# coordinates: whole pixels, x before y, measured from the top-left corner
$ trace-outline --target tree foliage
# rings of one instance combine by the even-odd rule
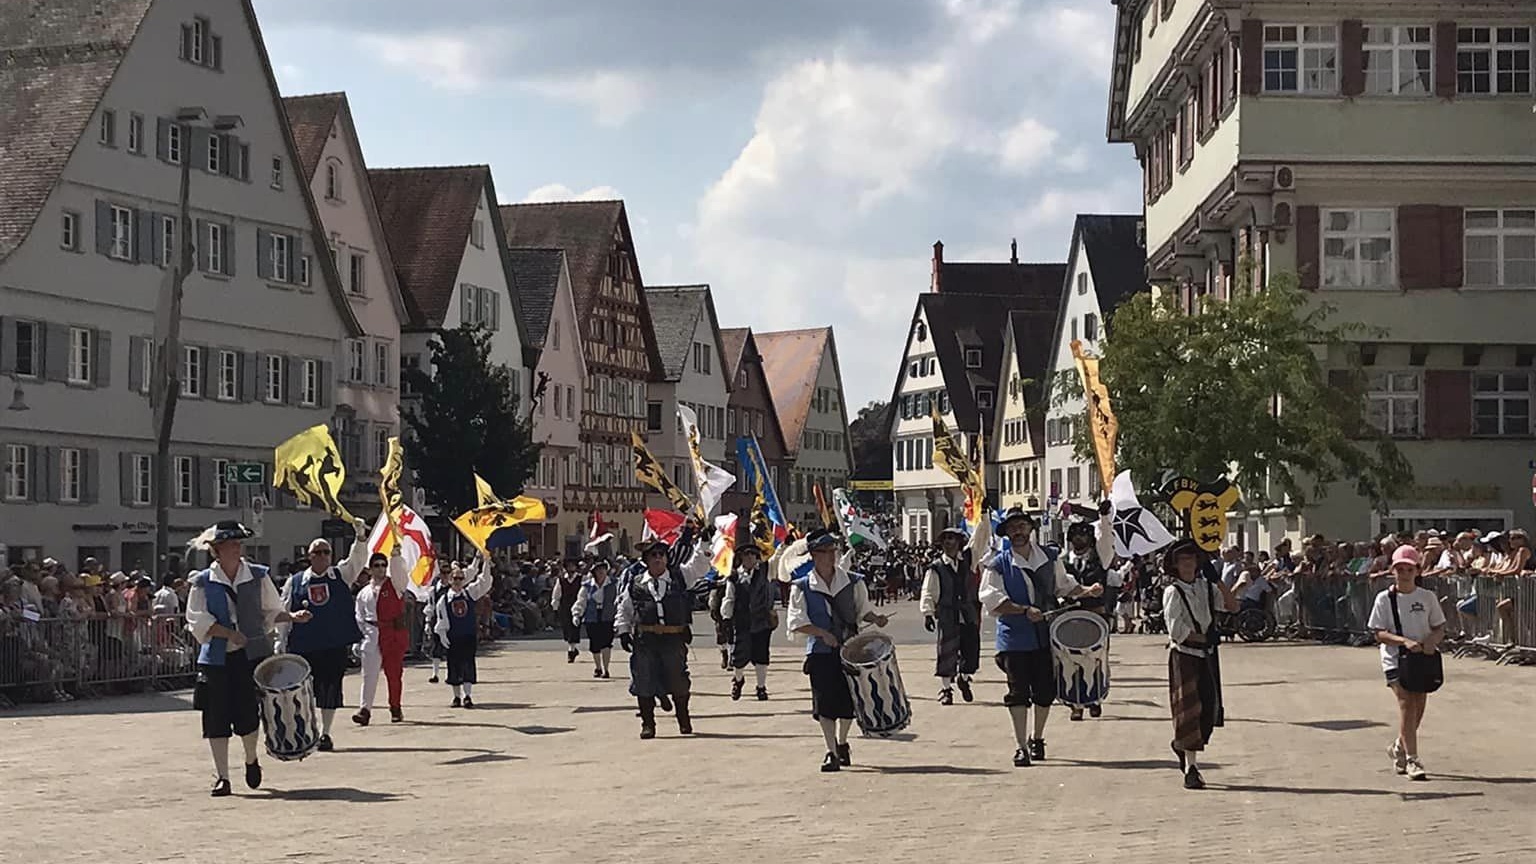
[[[419,368],[406,370],[403,383],[421,395],[419,403],[404,415],[409,432],[403,443],[407,464],[429,502],[442,513],[454,517],[478,504],[472,474],[478,472],[501,496],[510,497],[520,492],[533,471],[541,447],[533,442],[531,420],[519,417],[513,396],[512,371],[490,361],[490,333],[477,326],[464,325],[454,330],[440,331],[430,344],[432,375]]]
[[[1347,480],[1378,508],[1412,484],[1412,468],[1390,439],[1367,424],[1360,366],[1327,371],[1321,357],[1355,357],[1351,344],[1377,335],[1361,324],[1331,322],[1335,309],[1300,289],[1292,274],[1277,274],[1263,291],[1237,290],[1230,302],[1206,298],[1197,314],[1185,314],[1169,295],[1155,301],[1150,293],[1138,294],[1114,312],[1100,367],[1119,425],[1117,463],[1146,488],[1170,473],[1206,480],[1227,474],[1242,490],[1249,506],[1284,505],[1295,509],[1326,495],[1329,484]],[[1074,370],[1054,380],[1054,405],[1082,395],[1081,382]],[[1076,423],[1078,453],[1086,458],[1090,452],[1086,414]]]
[[[849,427],[849,440],[854,466],[854,476],[863,479],[890,479],[893,475],[893,471],[889,413],[889,403],[882,401],[872,401],[859,410]]]

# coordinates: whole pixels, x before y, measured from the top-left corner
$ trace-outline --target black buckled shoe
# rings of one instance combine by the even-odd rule
[[[969,679],[961,677],[956,681],[956,685],[960,692],[963,701],[969,703],[974,700],[974,696]]]
[[[603,671],[599,668],[594,668],[593,673],[593,679],[601,679],[603,676]]]
[[[757,687],[755,693],[757,701],[767,701],[769,697],[766,687]]]
[[[1191,767],[1185,772],[1183,784],[1184,788],[1190,790],[1197,790],[1204,789],[1206,785],[1197,767]]]
[[[656,738],[656,727],[652,724],[642,724],[640,735],[640,740],[648,740]]]
[[[568,663],[574,663],[579,655],[579,651],[576,649],[568,649],[567,653]]]
[[[353,723],[364,727],[368,726],[371,720],[371,711],[367,708],[360,708],[351,718]]]
[[[941,689],[938,699],[938,703],[941,705],[948,706],[953,704],[953,697],[952,690],[948,687]]]
[[[1070,714],[1069,719],[1075,722],[1084,720],[1083,708],[1075,706],[1070,709]]]
[[[840,768],[839,760],[836,754],[832,752],[827,752],[824,758],[820,770],[824,773],[829,773],[838,772]]]
[[[462,701],[461,697],[455,696],[452,701],[451,706],[453,708],[458,708],[462,707]]]
[[[1102,713],[1102,706],[1098,704],[1089,705],[1088,712],[1090,717],[1095,718],[1101,717]]]
[[[398,707],[390,707],[390,723],[396,723],[403,722],[404,719],[402,709]]]
[[[471,697],[465,696],[462,703],[462,707],[465,709],[473,709],[475,705]]]
[[[739,701],[742,695],[744,684],[744,679],[735,679],[732,683],[730,697],[732,701]]]
[[[248,788],[253,789],[259,788],[262,782],[263,774],[259,760],[245,765],[244,772],[244,781]]]
[[[1027,751],[1023,747],[1016,750],[1013,759],[1013,765],[1017,768],[1029,767],[1031,764],[1031,760]]]
[[[1031,759],[1037,761],[1043,761],[1046,757],[1046,741],[1042,738],[1033,738],[1028,741]]]
[[[232,795],[232,788],[229,780],[225,778],[217,778],[210,791],[210,797],[226,797]]]
[[[317,745],[317,749],[322,752],[330,752],[334,750],[334,743],[329,735],[322,735],[319,739]]]
[[[851,766],[851,749],[848,743],[838,743],[836,750],[836,755],[841,766]]]

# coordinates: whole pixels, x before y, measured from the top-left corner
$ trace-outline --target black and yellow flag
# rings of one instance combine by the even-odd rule
[[[345,470],[339,451],[326,426],[318,425],[297,434],[275,448],[273,488],[286,489],[304,506],[319,506],[332,515],[351,523],[355,519],[338,500],[345,477]]]
[[[667,498],[677,511],[697,518],[702,525],[705,521],[705,514],[667,475],[666,471],[650,452],[637,432],[632,432],[632,449],[636,478],[643,484]]]
[[[388,450],[385,462],[381,468],[379,489],[382,511],[389,523],[392,534],[399,535],[399,517],[404,504],[402,491],[400,485],[403,469],[403,458],[402,449],[399,437],[389,437],[388,442]]]
[[[1099,358],[1085,353],[1079,340],[1073,340],[1070,344],[1081,378],[1088,409],[1089,426],[1097,464],[1104,490],[1111,490],[1115,474],[1115,453],[1118,431],[1118,422],[1112,409],[1109,392],[1101,380],[1099,372]]]

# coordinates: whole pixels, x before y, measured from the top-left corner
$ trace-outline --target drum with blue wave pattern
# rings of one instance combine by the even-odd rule
[[[266,749],[271,756],[282,761],[302,760],[317,749],[320,737],[310,664],[303,658],[293,654],[278,654],[263,660],[252,673],[260,696],[260,712],[265,734]]]
[[[907,727],[911,719],[911,705],[906,695],[897,663],[894,642],[883,633],[871,630],[852,637],[842,646],[841,659],[853,699],[857,724],[864,736],[889,737]]]
[[[1109,627],[1103,617],[1093,612],[1075,610],[1060,614],[1051,624],[1050,635],[1058,698],[1066,704],[1079,707],[1099,704],[1107,697],[1110,682],[1108,649]]]

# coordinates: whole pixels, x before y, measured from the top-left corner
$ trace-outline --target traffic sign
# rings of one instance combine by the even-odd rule
[[[257,462],[230,462],[225,464],[224,478],[226,483],[238,484],[262,485],[265,480],[264,464]]]

